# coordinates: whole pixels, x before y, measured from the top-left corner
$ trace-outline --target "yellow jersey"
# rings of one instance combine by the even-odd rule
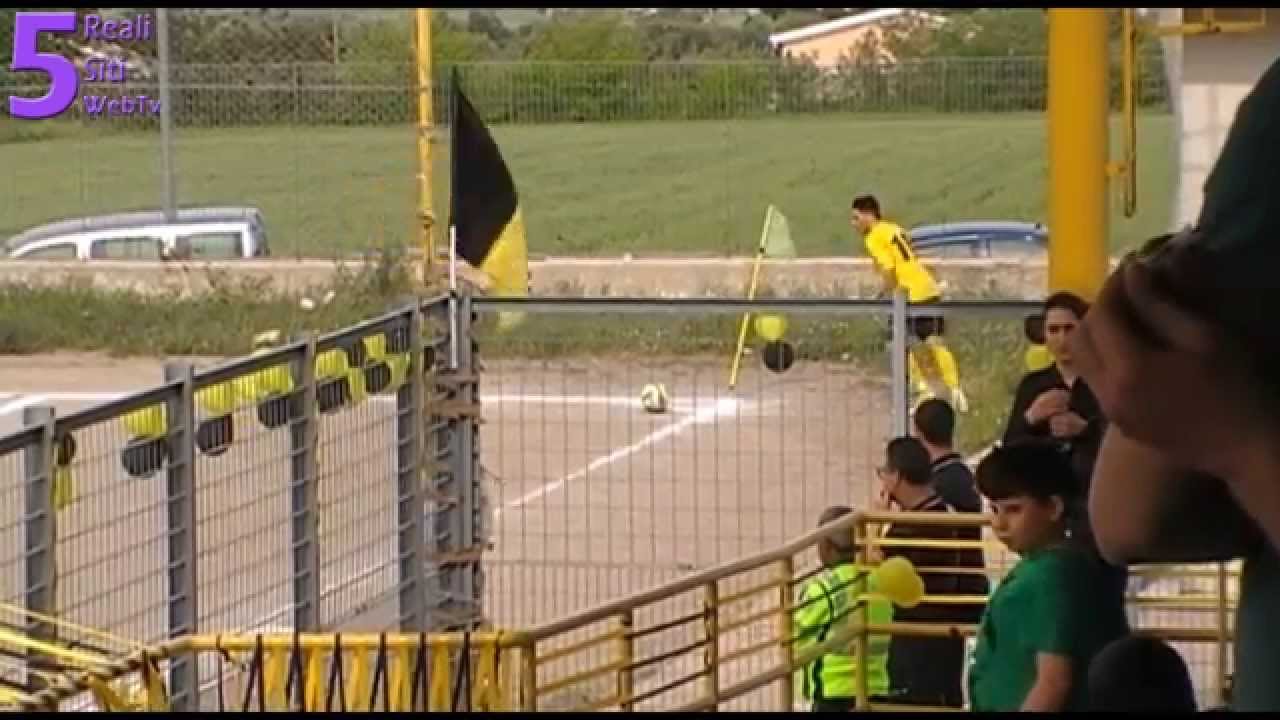
[[[892,274],[899,287],[906,290],[909,302],[916,303],[939,299],[940,291],[935,279],[916,257],[905,232],[896,223],[880,220],[864,236],[866,249],[880,271],[885,274]]]

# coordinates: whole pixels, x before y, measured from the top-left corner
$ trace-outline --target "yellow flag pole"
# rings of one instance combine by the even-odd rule
[[[755,259],[747,296],[749,301],[754,299],[758,283],[762,260],[765,254],[768,233],[774,208],[771,204],[767,210],[766,218],[762,231]],[[729,389],[734,389],[740,367],[740,360],[745,344],[751,312],[745,312],[742,319],[736,349],[732,363],[729,381]]]

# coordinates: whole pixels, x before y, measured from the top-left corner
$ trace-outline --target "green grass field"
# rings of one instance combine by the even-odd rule
[[[906,224],[966,219],[1023,219],[1047,221],[1047,148],[1043,115],[939,115],[863,116],[836,114],[763,120],[497,127],[494,131],[521,191],[532,254],[595,255],[650,253],[750,254],[768,203],[775,203],[788,218],[801,255],[853,253],[847,223],[848,200],[854,192],[871,191],[881,196],[890,214]],[[413,241],[416,155],[413,129],[401,128],[178,130],[175,158],[180,204],[247,203],[265,209],[274,254],[324,257]],[[0,183],[0,233],[9,234],[46,221],[81,214],[160,206],[159,134],[118,133],[98,134],[85,131],[50,140],[2,145],[8,177]],[[1165,228],[1170,216],[1173,182],[1171,118],[1153,115],[1140,119],[1140,215],[1112,223],[1113,245],[1123,248]],[[447,217],[448,145],[443,137],[435,148],[436,208],[442,222]],[[1118,122],[1112,141],[1119,156]]]

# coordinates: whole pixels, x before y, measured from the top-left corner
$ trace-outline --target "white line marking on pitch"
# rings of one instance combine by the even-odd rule
[[[505,509],[515,509],[557,490],[570,482],[584,477],[594,470],[610,464],[675,435],[696,424],[709,422],[738,409],[738,400],[731,398],[722,398],[714,406],[701,409],[693,414],[668,424],[635,442],[617,449],[592,461],[587,465],[557,480],[550,482],[496,510],[494,514],[500,516]]]

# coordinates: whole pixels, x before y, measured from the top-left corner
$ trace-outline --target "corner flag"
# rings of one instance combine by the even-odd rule
[[[481,118],[463,92],[455,67],[452,80],[451,176],[450,221],[455,252],[471,266],[485,274],[490,282],[488,293],[495,296],[527,296],[529,286],[528,258],[524,224],[515,184],[498,147]],[[502,326],[510,327],[519,321],[519,313],[503,313]]]
[[[747,297],[748,301],[755,298],[761,271],[761,262],[765,257],[774,258],[794,258],[796,254],[787,219],[775,206],[770,205],[767,210],[755,259]],[[770,342],[779,342],[785,332],[786,322],[782,316],[765,315],[757,318],[757,330]],[[744,313],[740,328],[738,342],[731,367],[729,383],[730,390],[735,387],[750,320],[750,313]]]

